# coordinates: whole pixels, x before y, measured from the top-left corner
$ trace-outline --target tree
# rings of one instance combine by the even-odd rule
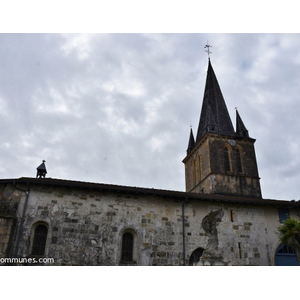
[[[278,227],[277,232],[276,232],[278,236],[280,241],[285,244],[293,246],[294,249],[299,263],[300,265],[300,221],[298,221],[294,219],[289,218],[285,220],[284,220],[283,224]]]

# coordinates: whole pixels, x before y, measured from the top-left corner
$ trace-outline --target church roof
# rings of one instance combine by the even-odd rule
[[[217,79],[209,59],[207,74],[206,82],[201,113],[200,118],[196,140],[196,144],[209,131],[217,132],[223,134],[235,135],[235,133],[224,99]]]
[[[281,207],[295,207],[300,208],[300,200],[298,201],[293,200],[291,201],[256,198],[236,196],[229,196],[212,194],[198,193],[191,193],[179,191],[166,190],[156,189],[115,185],[109,184],[75,181],[50,178],[40,178],[42,179],[27,177],[23,177],[16,179],[0,179],[0,184],[11,184],[20,186],[21,185],[31,186],[32,185],[38,185],[51,186],[52,188],[59,187],[72,190],[74,189],[93,190],[107,192],[137,195],[141,196],[146,195],[161,197],[175,201],[205,201],[223,203],[234,203],[254,205],[261,205]]]

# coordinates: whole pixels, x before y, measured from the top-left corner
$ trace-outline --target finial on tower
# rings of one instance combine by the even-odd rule
[[[208,59],[210,59],[210,54],[213,52],[210,52],[209,48],[213,46],[210,46],[209,44],[207,40],[207,45],[203,48],[207,48],[208,49],[204,51],[208,53]]]

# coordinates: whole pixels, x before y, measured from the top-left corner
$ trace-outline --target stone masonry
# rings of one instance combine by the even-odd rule
[[[64,187],[60,186],[42,185],[43,179],[36,179],[42,184],[30,184],[30,193],[26,211],[23,233],[17,255],[21,257],[30,257],[34,225],[40,223],[47,224],[49,231],[47,238],[45,257],[54,258],[54,265],[120,265],[122,235],[127,229],[134,233],[135,240],[133,265],[155,266],[172,265],[183,265],[183,252],[185,251],[185,263],[189,264],[189,259],[193,251],[199,248],[206,249],[210,238],[203,228],[202,221],[209,213],[222,209],[223,215],[217,226],[219,255],[218,260],[210,259],[200,261],[198,265],[274,265],[274,252],[278,244],[277,238],[274,232],[274,224],[279,225],[277,209],[272,206],[264,205],[250,205],[221,202],[213,202],[202,199],[189,199],[184,206],[184,222],[182,218],[182,204],[185,199],[181,197],[165,197],[148,192],[143,194],[132,191],[124,193],[106,190]],[[1,257],[4,257],[12,227],[13,219],[2,219],[0,220],[1,240]],[[15,249],[17,232],[24,206],[25,194],[22,194],[14,220],[19,224],[10,235],[15,238],[12,243],[10,257]],[[185,249],[183,251],[183,224],[184,226]],[[12,185],[7,185],[4,191],[13,189]],[[299,213],[299,209],[295,208],[295,214]]]

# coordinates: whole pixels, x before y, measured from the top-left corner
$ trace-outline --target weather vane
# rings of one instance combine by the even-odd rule
[[[210,46],[208,43],[208,42],[207,40],[207,44],[204,48],[206,48],[208,49],[204,51],[208,53],[208,59],[210,59],[210,53],[213,53],[211,52],[210,52],[209,48],[213,46]]]

